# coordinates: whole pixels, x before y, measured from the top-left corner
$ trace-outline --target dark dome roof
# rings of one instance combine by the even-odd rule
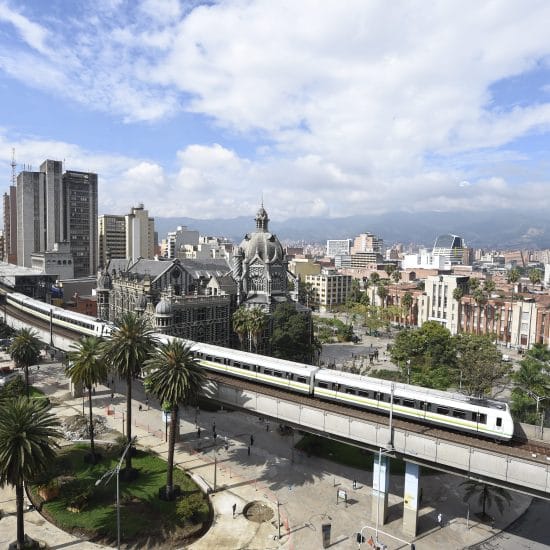
[[[243,240],[240,245],[244,252],[244,257],[245,261],[251,261],[257,256],[266,263],[273,262],[274,260],[278,260],[282,261],[284,258],[284,252],[281,244],[277,237],[267,232],[254,232]]]

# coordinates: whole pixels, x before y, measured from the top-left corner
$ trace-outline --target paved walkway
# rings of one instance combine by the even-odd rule
[[[372,473],[342,466],[293,450],[299,434],[281,436],[275,426],[245,413],[224,411],[208,412],[190,409],[182,411],[181,440],[177,445],[176,459],[179,465],[202,482],[218,490],[212,497],[215,514],[213,526],[205,536],[191,546],[191,550],[232,549],[277,549],[315,550],[322,547],[321,529],[323,524],[331,523],[331,547],[344,550],[357,548],[356,533],[365,526],[364,533],[372,533],[374,526],[370,520]],[[437,473],[421,477],[423,499],[415,544],[417,550],[458,549],[477,543],[495,534],[525,511],[531,499],[515,493],[512,506],[492,526],[479,523],[473,516],[467,521],[467,508],[462,499],[461,478]],[[146,406],[142,388],[138,383],[134,391],[133,432],[141,446],[150,448],[161,455],[166,455],[167,449],[161,413],[155,401]],[[60,416],[71,416],[82,411],[82,399],[72,399],[68,392],[68,383],[59,364],[50,364],[33,373],[34,383],[60,402],[54,410]],[[71,536],[49,524],[34,510],[25,514],[27,533],[33,538],[47,542],[50,548],[74,548],[91,549],[99,546]],[[406,541],[407,537],[401,532],[403,476],[391,476],[389,502],[389,523],[382,527],[380,538],[389,549],[410,547],[388,535]],[[98,388],[94,401],[95,413],[106,418],[109,427],[122,431],[125,407],[124,384],[117,381],[113,400],[109,388]],[[0,491],[0,508],[9,514],[0,521],[0,547],[5,548],[15,537],[14,495],[8,487]],[[273,510],[273,520],[260,524],[249,521],[242,515],[243,506],[254,501],[262,502]],[[348,491],[348,504],[335,502],[338,488]],[[440,528],[437,523],[437,513],[443,514],[444,527]],[[281,539],[278,539],[277,510],[280,516]],[[237,516],[233,518],[232,505],[237,504]],[[215,442],[212,434],[214,423],[218,436]],[[196,425],[201,427],[201,438],[197,437]],[[357,490],[352,488],[354,478],[358,481]],[[249,452],[250,436],[255,440]],[[115,413],[107,416],[107,406]]]

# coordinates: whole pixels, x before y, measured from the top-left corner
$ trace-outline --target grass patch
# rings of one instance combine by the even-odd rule
[[[97,540],[115,541],[117,536],[116,513],[116,475],[107,484],[95,485],[96,481],[107,471],[113,469],[118,462],[117,449],[101,448],[102,462],[93,466],[83,459],[89,452],[89,445],[78,444],[61,450],[51,472],[32,488],[33,493],[39,501],[38,492],[40,486],[59,486],[59,495],[42,504],[42,513],[65,531],[83,533]],[[178,512],[178,501],[167,502],[158,498],[159,489],[166,483],[166,462],[154,455],[138,450],[133,458],[133,467],[139,471],[139,478],[130,482],[120,481],[121,538],[126,542],[148,539],[159,541],[172,539],[180,540],[198,533],[209,519],[210,512],[207,500],[194,483],[184,472],[176,468],[174,472],[174,483],[180,486],[183,499],[201,500],[202,508],[198,516],[185,516]]]
[[[41,390],[33,386],[31,386],[30,385],[29,390],[30,397],[34,398],[39,397],[45,397],[45,393]]]

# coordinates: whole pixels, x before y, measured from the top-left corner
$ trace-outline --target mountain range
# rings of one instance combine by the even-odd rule
[[[366,214],[337,218],[311,217],[270,221],[270,229],[282,241],[317,243],[325,244],[327,239],[353,238],[360,233],[371,232],[381,237],[386,245],[396,243],[424,245],[430,248],[438,235],[446,233],[456,234],[464,238],[466,245],[475,248],[502,249],[541,249],[550,248],[550,218],[547,211],[494,210],[490,211],[432,212],[392,212],[381,214]],[[224,236],[239,244],[245,234],[254,231],[255,223],[252,216],[241,216],[229,219],[167,218],[155,218],[155,225],[160,240],[166,237],[167,231],[174,231],[179,224],[199,231],[201,235]]]

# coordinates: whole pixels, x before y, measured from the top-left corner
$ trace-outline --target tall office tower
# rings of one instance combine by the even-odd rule
[[[16,186],[12,184],[9,189],[9,193],[5,193],[3,197],[4,231],[4,261],[13,264],[17,264],[17,215]]]
[[[97,187],[98,179],[97,174],[77,171],[66,171],[63,175],[63,204],[65,212],[64,219],[64,233],[70,244],[70,249],[74,259],[74,278],[84,277],[96,274],[97,270],[98,249],[98,202]]]
[[[99,261],[99,266],[106,266],[109,259],[126,258],[126,223],[124,215],[100,215],[98,222],[98,239]]]
[[[355,239],[351,252],[351,253],[368,252],[374,252],[380,254],[382,253],[383,245],[383,240],[379,237],[369,232],[358,235]]]
[[[40,165],[40,173],[44,174],[45,182],[44,192],[45,192],[44,212],[46,239],[46,250],[52,250],[55,244],[67,240],[66,229],[64,222],[64,217],[66,209],[66,204],[63,198],[63,185],[62,170],[63,166],[61,161],[47,160]]]
[[[148,217],[148,211],[144,209],[143,203],[136,207],[132,207],[131,213],[126,215],[126,258],[136,260],[140,257],[146,259],[153,259],[155,252],[155,240],[154,219]]]

